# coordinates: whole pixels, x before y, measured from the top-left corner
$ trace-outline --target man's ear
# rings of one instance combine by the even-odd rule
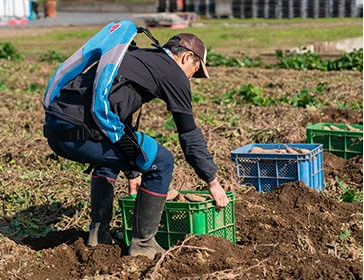
[[[183,64],[187,63],[188,59],[193,59],[193,53],[189,51],[185,52],[184,51],[181,55],[181,63]]]

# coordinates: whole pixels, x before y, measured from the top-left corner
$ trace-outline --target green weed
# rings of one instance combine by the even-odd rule
[[[347,189],[346,185],[337,177],[336,176],[336,181],[344,193],[341,195],[340,199],[341,201],[353,203],[362,201],[363,199],[363,194],[361,193],[356,192],[355,190],[351,190]]]
[[[339,58],[331,61],[323,61],[321,57],[317,54],[309,51],[303,54],[295,55],[284,55],[282,51],[278,50],[276,54],[278,61],[273,67],[278,68],[288,69],[303,70],[312,70],[331,71],[346,70],[363,71],[363,49],[361,49],[345,54]]]
[[[268,107],[274,105],[278,103],[278,100],[268,96],[265,96],[264,91],[263,91],[257,87],[256,87],[251,84],[247,84],[242,86],[241,87],[237,94],[238,97],[242,97],[243,104],[244,103],[249,103],[257,106],[261,106]]]
[[[303,54],[297,55],[284,55],[282,51],[277,49],[276,54],[278,61],[273,67],[278,68],[288,69],[303,70],[311,70],[316,69],[321,70],[325,70],[325,67],[322,66],[323,62],[321,58],[318,54],[309,52]]]
[[[309,70],[332,71],[344,70],[363,71],[363,49],[361,49],[345,54],[339,58],[331,61],[326,61],[322,60],[321,56],[315,53],[309,51],[305,53],[296,55],[296,54],[284,55],[281,50],[277,50],[276,54],[278,61],[276,64],[268,66],[268,68],[276,68],[300,70]],[[212,51],[208,48],[207,59],[207,65],[211,67],[221,66],[232,67],[261,67],[263,64],[260,57],[253,59],[243,54],[238,58],[225,55]]]
[[[4,82],[0,81],[0,90],[6,90],[7,88],[6,84]]]
[[[204,96],[200,94],[194,93],[192,93],[192,103],[196,103],[195,104],[199,103],[203,103],[208,101],[208,99]]]
[[[308,89],[309,88],[304,88],[300,91],[292,96],[287,94],[283,96],[283,97],[280,101],[284,103],[288,104],[294,107],[305,108],[309,107],[318,108],[329,104],[325,101],[319,97],[323,95],[324,89],[329,85],[325,84],[318,84],[314,90]]]
[[[16,49],[12,43],[8,42],[0,42],[0,59],[12,60],[19,61],[24,60],[24,58]]]
[[[172,130],[176,129],[175,123],[173,117],[171,116],[169,116],[163,124],[162,126],[166,129],[168,130]]]
[[[354,110],[359,110],[363,109],[363,102],[357,101],[353,101],[349,104],[345,101],[343,102],[339,101],[338,104],[338,108],[342,110],[350,109],[356,111]]]
[[[204,122],[210,124],[216,124],[218,123],[217,119],[216,121],[213,115],[207,115],[202,113],[199,115],[199,119]]]
[[[29,83],[26,93],[30,95],[31,95],[43,88],[43,86],[39,86],[38,84],[32,84],[34,83],[30,84]]]
[[[178,133],[175,132],[171,133],[172,130],[173,132],[176,128],[172,115],[171,117],[170,115],[162,125],[165,129],[169,131],[167,135],[160,133],[153,129],[149,127],[143,128],[143,132],[147,134],[156,139],[156,141],[163,145],[167,147],[176,146],[179,146]]]
[[[343,240],[351,236],[351,231],[349,230],[344,230],[340,235],[339,237],[341,241],[342,240]]]
[[[238,90],[230,90],[222,94],[220,98],[216,96],[213,97],[213,102],[217,104],[230,104],[241,105],[246,103],[251,104],[257,106],[269,107],[275,105],[285,104],[293,107],[297,107],[302,108],[311,107],[318,108],[324,105],[328,105],[328,102],[320,97],[328,85],[325,83],[323,84],[321,83],[316,86],[314,90],[307,88],[301,89],[298,93],[290,94],[285,94],[282,98],[277,98],[266,96],[265,92],[259,88],[254,86],[251,84],[242,85]]]
[[[168,148],[169,147],[178,146],[179,141],[178,138],[178,133],[170,133],[169,135],[165,136],[161,134],[156,135],[155,137],[156,141],[160,143],[162,145]]]
[[[142,130],[144,130],[144,133],[148,134],[150,136],[155,138],[158,134],[157,131],[149,127],[146,127]]]
[[[50,62],[48,63],[55,62],[60,62],[60,63],[64,61],[66,57],[64,55],[53,50],[48,50],[45,54],[41,55],[39,59],[40,62]]]
[[[328,70],[346,70],[363,71],[363,50],[361,47],[359,50],[355,50],[349,53],[345,54],[344,55],[328,64]]]
[[[218,67],[216,66],[237,67],[258,67],[262,65],[262,62],[260,57],[258,57],[254,59],[249,57],[242,53],[238,58],[226,56],[226,55],[215,52],[210,49],[208,49],[207,56],[207,63],[206,61],[207,66]]]

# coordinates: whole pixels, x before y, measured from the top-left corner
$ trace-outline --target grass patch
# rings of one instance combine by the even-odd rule
[[[284,19],[223,19],[201,20],[194,22],[192,26],[178,31],[171,29],[151,29],[152,33],[162,44],[168,40],[168,38],[179,32],[189,32],[194,33],[202,39],[210,49],[229,54],[239,53],[243,52],[247,54],[260,54],[266,52],[271,52],[278,48],[287,48],[301,46],[313,43],[315,41],[331,41],[362,36],[363,28],[361,18],[344,18],[338,19],[334,19],[294,19],[290,20]],[[102,26],[96,27],[82,26],[69,30],[65,30],[59,29],[45,34],[24,36],[20,38],[16,38],[9,40],[25,55],[40,55],[48,50],[53,50],[68,56],[74,52],[102,28]],[[148,47],[151,43],[147,37],[142,35],[137,35],[136,41],[140,47]]]

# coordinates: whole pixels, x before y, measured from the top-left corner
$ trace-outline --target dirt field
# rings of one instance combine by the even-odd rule
[[[0,279],[38,280],[43,279],[61,280],[70,279],[271,279],[363,279],[362,263],[363,231],[362,202],[350,203],[338,201],[343,192],[336,180],[336,176],[351,190],[362,192],[363,172],[362,155],[346,160],[331,154],[324,152],[325,191],[318,192],[299,182],[285,184],[268,193],[259,193],[251,189],[237,185],[234,166],[230,159],[230,151],[249,143],[306,143],[306,125],[320,122],[362,124],[362,110],[355,110],[351,107],[338,109],[338,103],[362,102],[363,73],[350,71],[330,72],[282,70],[272,69],[210,68],[212,79],[192,82],[193,92],[206,98],[209,102],[199,102],[194,104],[198,124],[202,129],[219,169],[218,176],[228,191],[236,191],[237,197],[235,204],[236,244],[219,237],[191,235],[162,256],[152,261],[145,258],[127,256],[127,248],[122,242],[112,245],[101,245],[95,249],[86,248],[85,241],[87,237],[88,207],[66,213],[65,208],[75,210],[80,200],[89,201],[88,177],[80,175],[81,171],[56,169],[61,159],[54,156],[42,136],[43,114],[41,106],[43,92],[35,90],[35,94],[24,94],[32,85],[45,86],[55,66],[40,62],[38,69],[31,67],[31,63],[0,62],[2,69],[7,68],[7,88],[2,88],[0,114],[2,134],[0,144],[1,155],[0,176],[2,206],[0,221],[0,229],[8,228],[13,221],[21,222],[34,216],[48,225],[59,229],[39,238],[26,237],[19,239],[16,231],[0,230]],[[248,83],[260,88],[269,96],[279,97],[286,93],[296,93],[303,88],[314,89],[320,83],[326,85],[321,98],[327,102],[321,108],[297,108],[285,105],[268,107],[239,104],[231,108],[211,103],[213,95],[219,96],[226,91]],[[168,146],[174,152],[176,165],[171,188],[194,189],[202,184],[186,164],[179,146]],[[162,123],[166,112],[164,104],[153,102],[145,106],[141,122],[141,129],[163,130]],[[24,197],[26,208],[14,213],[10,211],[13,197],[22,194],[23,189],[31,194]],[[116,198],[126,195],[126,182],[123,177],[117,183]],[[61,206],[57,211],[51,211],[51,194]],[[120,226],[120,220],[114,219],[113,228]],[[70,197],[61,196],[61,187]],[[169,135],[171,131],[164,131],[162,135]],[[236,124],[231,126],[232,118]]]

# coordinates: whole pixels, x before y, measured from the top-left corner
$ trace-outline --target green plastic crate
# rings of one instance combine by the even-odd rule
[[[307,127],[307,136],[306,143],[319,143],[323,144],[324,151],[332,153],[345,159],[348,159],[355,156],[363,155],[363,125],[357,125],[353,124],[350,126],[361,130],[361,132],[351,131],[347,129],[345,124],[327,123],[320,123]],[[324,129],[325,126],[329,126],[331,125],[336,126],[342,130],[328,130]]]
[[[212,235],[225,238],[236,244],[235,217],[234,206],[236,194],[232,192],[226,192],[229,203],[224,209],[217,210],[214,204],[214,200],[210,199],[204,202],[183,202],[167,201],[164,208],[158,230],[155,238],[160,245],[166,250],[170,247],[183,240],[187,234],[203,234]],[[123,219],[124,240],[127,246],[130,246],[132,231],[132,226],[135,198],[135,196],[126,196],[118,200]],[[182,194],[192,193],[197,195],[202,194],[209,194],[209,191],[193,191],[181,190]]]

